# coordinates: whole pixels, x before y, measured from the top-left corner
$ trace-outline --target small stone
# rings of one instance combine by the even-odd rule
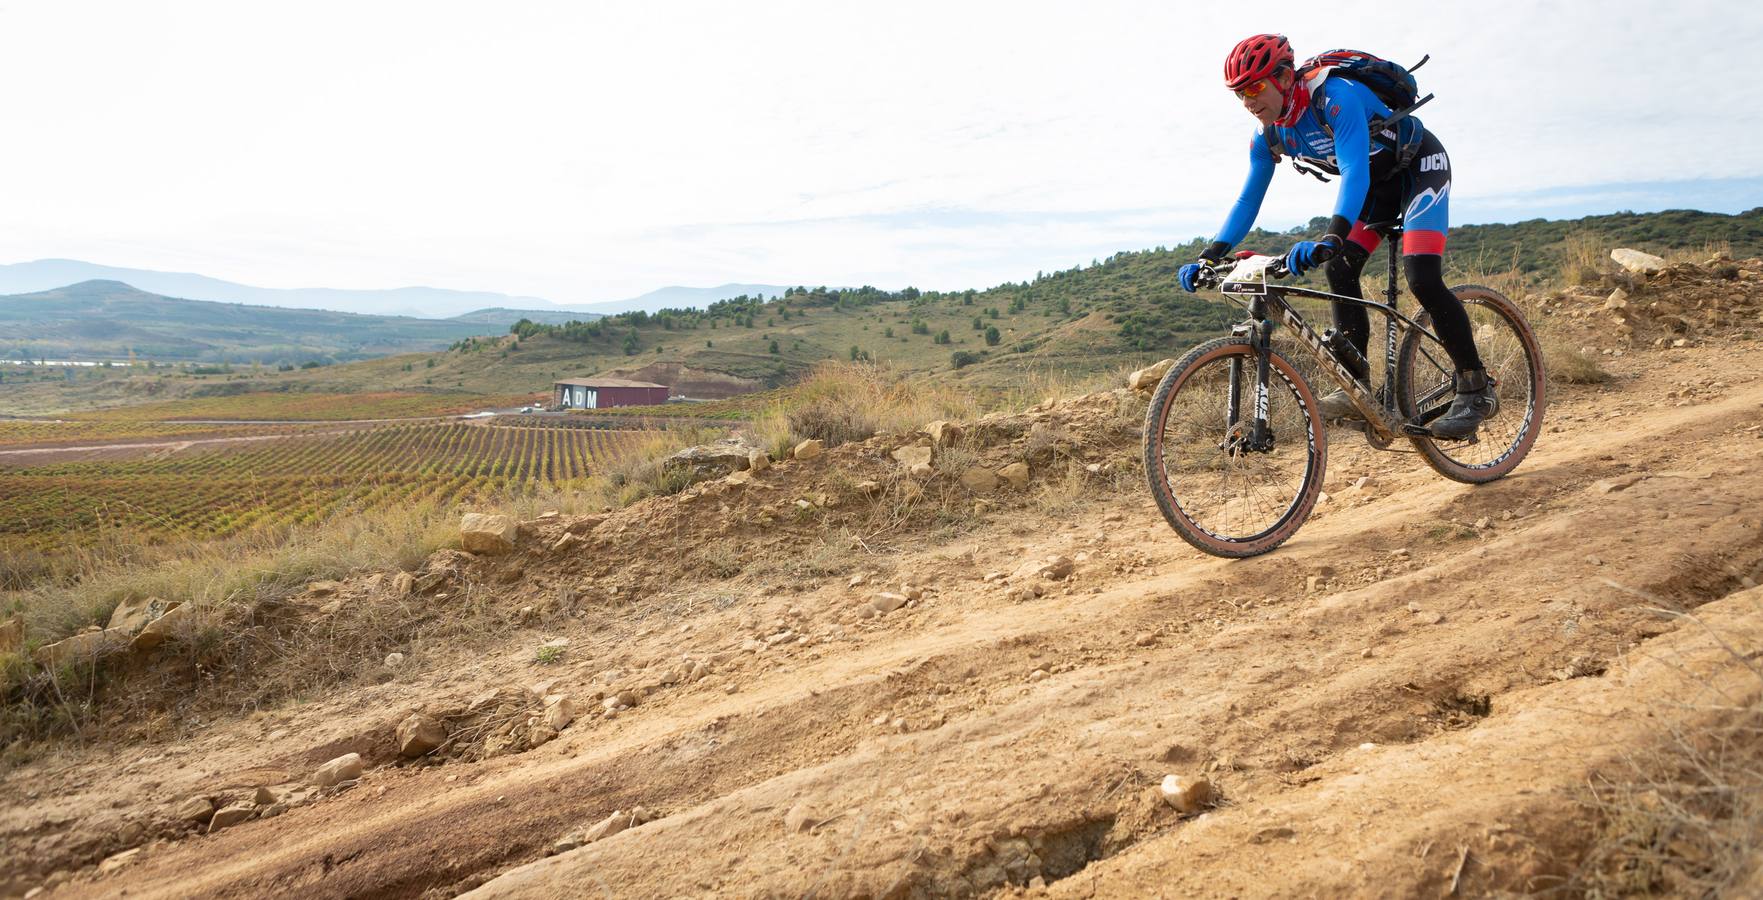
[[[979,466],[974,466],[965,470],[960,477],[960,483],[969,490],[976,493],[985,493],[994,490],[998,484],[998,476],[990,470]]]
[[[98,866],[97,870],[100,875],[107,875],[124,867],[135,860],[141,853],[143,848],[138,846],[117,853],[105,858]],[[24,896],[32,896],[28,894]]]
[[[1048,673],[1043,669],[1037,669],[1030,673],[1029,678],[1030,682],[1037,682],[1043,680],[1048,677]]]
[[[909,470],[913,467],[920,464],[931,464],[933,452],[931,447],[927,446],[908,445],[897,448],[891,453],[891,457],[902,467]]]
[[[1134,642],[1136,646],[1143,647],[1148,647],[1152,645],[1156,642],[1156,635],[1151,632],[1145,632],[1140,634],[1136,637]]]
[[[462,548],[467,552],[483,554],[504,554],[513,550],[519,531],[518,523],[508,515],[488,515],[477,513],[467,513],[462,517],[460,529]]]
[[[565,532],[551,546],[551,552],[556,553],[564,552],[578,545],[585,543],[582,538],[573,533]]]
[[[876,612],[884,614],[890,613],[906,605],[908,598],[900,594],[889,592],[882,592],[874,595],[868,603]]]
[[[936,420],[925,425],[921,431],[930,437],[934,446],[947,447],[958,441],[962,433],[961,427],[954,423],[943,420]]]
[[[359,753],[349,753],[331,760],[319,767],[312,777],[312,781],[320,787],[331,787],[341,782],[359,779],[364,770],[364,763]]]
[[[405,660],[404,654],[400,652],[392,652],[387,655],[384,661],[384,665],[388,668],[396,668],[402,665]]]
[[[753,473],[757,473],[765,471],[770,468],[771,462],[769,454],[762,450],[755,450],[750,452],[749,457],[749,471]]]
[[[1484,530],[1492,526],[1492,521],[1489,517],[1483,516],[1476,520],[1473,527],[1478,530]]]
[[[1325,583],[1325,579],[1317,574],[1306,577],[1305,588],[1306,593],[1317,593]]]
[[[1367,659],[1372,658],[1374,654],[1373,648],[1368,647],[1360,650],[1360,656]]]
[[[259,786],[256,790],[253,797],[253,803],[258,806],[267,806],[272,805],[279,801],[279,796],[272,790],[265,786]]]
[[[1021,490],[1028,484],[1030,477],[1030,470],[1026,463],[1018,462],[1007,465],[996,473],[1013,489]]]
[[[786,831],[790,833],[800,833],[808,831],[818,824],[820,820],[810,808],[802,804],[798,804],[791,807],[785,814],[784,823]]]
[[[1601,566],[1603,562],[1600,557],[1588,553],[1585,557],[1585,562],[1592,566]]]
[[[229,805],[214,812],[209,824],[208,831],[213,832],[248,820],[256,816],[256,807],[249,803],[242,802]]]
[[[1208,780],[1202,777],[1169,774],[1163,780],[1159,789],[1164,801],[1183,815],[1195,814],[1207,806],[1212,798],[1212,786]]]
[[[446,730],[439,721],[425,714],[418,713],[409,716],[400,723],[396,730],[396,737],[400,755],[406,758],[416,758],[431,752],[447,741]]]
[[[801,442],[795,446],[792,452],[793,457],[798,460],[808,460],[820,456],[824,451],[824,443],[817,439],[809,439]]]
[[[400,598],[409,596],[414,591],[416,580],[412,573],[401,571],[392,577],[390,591],[393,596]]]
[[[847,588],[855,588],[864,584],[867,579],[865,574],[859,573],[851,577],[847,583]]]
[[[854,485],[854,489],[861,494],[867,497],[874,497],[882,492],[882,487],[878,482],[871,480],[866,480],[858,482]]]
[[[1629,294],[1622,288],[1618,287],[1609,295],[1602,309],[1613,311],[1625,309],[1628,305]]]
[[[1444,617],[1441,613],[1435,612],[1424,612],[1416,615],[1416,621],[1424,625],[1436,625],[1440,624],[1444,621]]]
[[[211,800],[206,797],[193,797],[180,803],[172,814],[177,820],[191,822],[206,822],[213,816],[214,806]]]
[[[1158,384],[1174,364],[1175,359],[1165,359],[1145,368],[1134,371],[1128,376],[1127,383],[1128,389],[1138,392],[1147,393],[1153,391]]]

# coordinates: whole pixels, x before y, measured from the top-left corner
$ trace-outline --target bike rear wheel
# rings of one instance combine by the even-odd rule
[[[1236,559],[1268,552],[1290,538],[1307,518],[1321,489],[1326,460],[1326,435],[1311,389],[1292,363],[1276,351],[1270,351],[1268,418],[1271,445],[1253,450],[1252,431],[1256,389],[1256,350],[1246,338],[1221,338],[1196,347],[1174,365],[1157,387],[1147,413],[1143,452],[1150,489],[1165,519],[1192,546],[1213,555]]]
[[[1445,477],[1465,483],[1485,483],[1507,475],[1523,460],[1540,432],[1546,400],[1542,351],[1533,331],[1515,305],[1496,290],[1478,285],[1462,285],[1451,288],[1468,313],[1477,349],[1498,397],[1498,410],[1479,425],[1476,442],[1446,441],[1417,435],[1410,438],[1429,465]],[[1454,365],[1441,343],[1417,330],[1409,330],[1399,348],[1396,390],[1400,412],[1409,419],[1447,407],[1454,397]],[[1430,316],[1423,311],[1414,320],[1423,327],[1430,327]]]

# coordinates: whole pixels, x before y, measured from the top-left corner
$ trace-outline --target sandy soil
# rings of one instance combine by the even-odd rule
[[[1332,432],[1327,502],[1292,542],[1271,555],[1233,563],[1202,556],[1177,539],[1131,479],[1053,504],[1020,502],[954,525],[891,534],[852,555],[845,570],[809,579],[713,578],[685,551],[714,532],[713,496],[646,506],[598,526],[617,535],[580,552],[606,555],[648,540],[681,552],[620,583],[643,588],[629,615],[522,633],[492,653],[452,654],[434,647],[392,678],[246,716],[203,722],[189,742],[76,744],[0,778],[0,855],[24,863],[0,893],[49,884],[52,896],[551,897],[595,896],[1410,896],[1546,890],[1587,837],[1577,787],[1659,732],[1665,711],[1692,717],[1709,690],[1754,699],[1759,681],[1732,661],[1763,652],[1763,506],[1763,348],[1748,342],[1719,357],[1694,348],[1607,356],[1614,384],[1558,391],[1543,438],[1513,477],[1477,489],[1442,481],[1412,454],[1374,453],[1350,432]],[[389,731],[406,712],[545,678],[588,708],[558,739],[521,754],[443,765],[397,764]],[[353,749],[371,762],[358,786],[211,834],[165,830],[167,812],[184,799],[296,785],[319,763]],[[618,560],[530,556],[518,580],[491,589],[497,604],[534,603],[582,572],[601,585],[627,578]],[[1017,599],[984,576],[1054,552],[1079,559],[1075,573],[1038,599]],[[877,619],[850,614],[877,587],[847,587],[850,574],[921,582],[924,599]],[[1219,799],[1204,815],[1182,818],[1160,801],[1155,786],[1168,773],[1209,777]],[[564,834],[639,805],[659,818],[572,851],[549,854]],[[727,527],[741,554],[807,553],[806,530]],[[594,697],[647,678],[653,690],[634,707],[605,717]],[[713,661],[714,675],[669,687],[651,677],[685,657]],[[796,462],[760,475],[783,496],[819,463]],[[558,633],[572,641],[560,666],[536,666],[532,648]],[[140,853],[99,866],[104,857],[137,845]]]

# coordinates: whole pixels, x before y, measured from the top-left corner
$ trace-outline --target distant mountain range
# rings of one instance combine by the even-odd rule
[[[272,307],[173,298],[147,292],[114,280],[90,280],[46,291],[0,297],[0,359],[122,360],[133,352],[143,360],[285,364],[350,361],[401,353],[441,350],[463,337],[502,333],[520,317],[559,323],[585,314],[493,308],[477,310],[449,319],[364,315],[336,311]]]
[[[716,301],[742,295],[782,295],[785,286],[752,284],[728,284],[711,288],[666,287],[627,300],[592,304],[560,304],[543,298],[423,287],[371,290],[320,288],[285,289],[254,287],[195,274],[114,267],[74,260],[46,259],[0,266],[0,294],[19,294],[39,292],[92,280],[122,282],[144,291],[166,297],[289,308],[316,309],[370,315],[446,319],[486,309],[534,311],[579,319],[639,309],[650,312],[669,307],[702,307]]]

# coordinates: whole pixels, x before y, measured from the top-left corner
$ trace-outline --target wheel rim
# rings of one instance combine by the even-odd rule
[[[1162,422],[1159,445],[1165,490],[1182,516],[1208,536],[1226,542],[1251,542],[1279,530],[1300,508],[1307,475],[1315,461],[1316,444],[1307,407],[1296,387],[1276,365],[1270,377],[1268,418],[1274,441],[1271,451],[1238,450],[1246,423],[1228,424],[1229,376],[1232,360],[1242,360],[1244,377],[1239,382],[1239,406],[1246,421],[1253,406],[1253,358],[1246,354],[1221,353],[1188,370],[1169,400]]]
[[[1511,321],[1501,307],[1481,297],[1460,295],[1486,372],[1496,388],[1499,409],[1479,425],[1476,443],[1431,440],[1432,447],[1447,461],[1464,469],[1479,470],[1496,468],[1521,449],[1534,416],[1537,387],[1534,360],[1517,324]],[[1454,367],[1442,344],[1423,338],[1406,361],[1410,415],[1424,414],[1450,404],[1454,396]],[[1423,316],[1423,324],[1430,324],[1430,317]]]

